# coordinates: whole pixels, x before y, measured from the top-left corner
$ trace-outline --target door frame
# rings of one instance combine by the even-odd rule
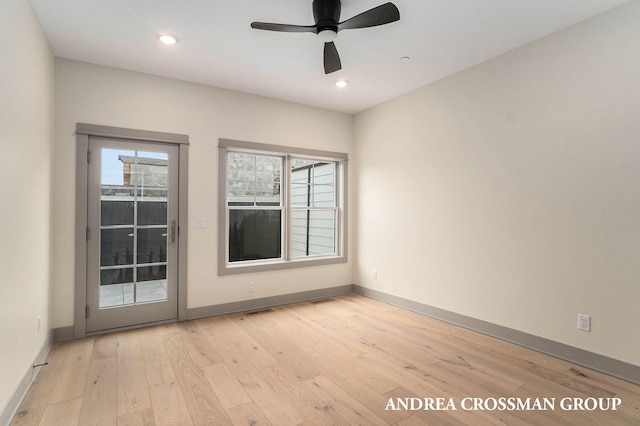
[[[177,146],[179,158],[178,163],[178,234],[177,238],[178,248],[178,273],[177,294],[178,321],[183,321],[187,319],[187,263],[188,223],[188,157],[189,135],[122,128],[82,123],[76,123],[76,157],[75,266],[74,338],[80,338],[92,334],[98,334],[102,332],[87,333],[85,311],[87,303],[87,244],[88,182],[89,142],[90,137],[103,137],[133,141],[152,142]],[[136,326],[122,327],[122,329],[135,328]]]

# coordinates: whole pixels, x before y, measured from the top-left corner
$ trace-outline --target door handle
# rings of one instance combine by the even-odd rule
[[[175,243],[176,239],[176,221],[175,219],[171,221],[171,243]]]

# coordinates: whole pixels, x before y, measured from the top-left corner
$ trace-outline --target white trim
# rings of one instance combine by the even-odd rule
[[[16,414],[20,406],[41,368],[33,366],[44,363],[53,345],[53,330],[50,330],[32,364],[24,373],[13,392],[0,412],[0,425],[9,425]]]

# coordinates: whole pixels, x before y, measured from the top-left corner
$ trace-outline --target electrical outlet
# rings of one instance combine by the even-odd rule
[[[255,282],[251,281],[248,284],[248,292],[254,292],[255,290]]]
[[[582,314],[578,314],[578,329],[582,331],[585,331],[590,332],[590,321],[591,319],[589,315]]]
[[[371,276],[373,280],[377,280],[378,278],[378,271],[374,269],[373,271],[372,269]]]
[[[39,334],[41,330],[41,327],[42,317],[40,314],[37,318],[37,333]]]

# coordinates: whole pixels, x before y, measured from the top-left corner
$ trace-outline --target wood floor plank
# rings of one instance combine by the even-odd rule
[[[266,351],[248,334],[241,328],[229,317],[221,318],[227,338],[251,361],[256,368],[264,367],[270,365],[276,364],[276,360]]]
[[[190,353],[192,358],[198,365],[201,368],[220,363],[221,359],[220,357],[208,340],[206,331],[201,328],[196,321],[190,321],[179,324],[182,332],[187,349]]]
[[[349,324],[351,316],[346,318],[328,318],[324,320],[314,320],[310,326],[315,328],[322,334],[323,338],[327,343],[340,348],[356,356],[368,352],[371,348],[361,337],[362,330],[358,329],[358,325]]]
[[[52,392],[49,403],[52,404],[78,398],[84,395],[87,377],[93,350],[94,338],[86,338],[77,340],[70,341],[66,348],[67,354]]]
[[[176,375],[177,380],[181,393],[185,400],[193,421],[197,425],[214,424],[219,425],[230,424],[230,421],[226,414],[222,405],[216,396],[214,391],[198,366],[192,358],[184,343],[182,334],[171,334],[163,338],[170,362]]]
[[[180,326],[176,323],[166,323],[168,324],[163,324],[155,326],[156,333],[160,335],[164,335],[168,334],[179,333],[180,331]]]
[[[115,357],[116,355],[118,344],[118,340],[117,333],[111,333],[109,334],[104,334],[95,336],[93,346],[92,359],[103,359]]]
[[[145,366],[153,412],[156,423],[161,424],[190,425],[194,424],[192,420],[185,401],[170,363],[167,359],[164,363]]]
[[[235,343],[233,333],[223,327],[206,329],[213,335],[212,341],[216,347],[217,352],[222,356],[226,365],[234,374],[240,383],[267,419],[274,425],[296,425],[301,423],[305,420],[288,402],[275,392],[271,386],[259,375],[254,364]],[[223,323],[228,324],[225,318]]]
[[[253,400],[267,419],[274,425],[297,425],[302,423],[305,419],[281,396],[276,394],[267,382],[261,379],[255,379],[250,382],[244,381],[245,390],[250,394]]]
[[[78,425],[83,398],[76,398],[67,400],[57,403],[48,405],[40,422],[39,425],[44,426],[61,426]]]
[[[560,359],[497,339],[493,339],[482,334],[461,328],[457,328],[455,331],[449,334],[448,339],[456,346],[472,348],[478,352],[484,353],[495,360],[502,363],[513,364],[522,369],[527,370],[536,374],[544,374],[564,373],[571,367],[571,363]]]
[[[451,374],[464,377],[476,383],[487,383],[483,387],[488,393],[501,394],[512,392],[520,387],[525,383],[522,377],[514,376],[504,372],[503,366],[497,365],[482,357],[478,357],[473,353],[458,349],[457,352],[457,360],[453,361],[447,359],[435,364],[439,367],[448,370]],[[451,348],[452,352],[455,349]]]
[[[118,418],[135,412],[147,410],[151,408],[151,401],[145,369],[143,353],[139,338],[140,334],[140,330],[133,330],[118,333],[117,362],[117,412]]]
[[[313,360],[318,364],[325,375],[331,376],[336,365],[340,365],[343,369],[358,377],[358,382],[362,382],[375,393],[381,394],[398,386],[398,383],[391,380],[382,372],[371,368],[358,360],[357,356],[366,352],[362,350],[353,350],[352,346],[346,345],[330,331],[317,324],[316,320],[310,321],[300,319],[295,323],[295,327],[288,330],[287,334],[301,343],[302,355],[303,359]]]
[[[370,322],[371,326],[363,328],[360,332],[362,342],[371,349],[383,351],[408,363],[434,364],[443,359],[448,359],[455,361],[455,353],[443,353],[438,350],[438,346],[425,342],[420,345],[410,342],[394,333],[390,328],[382,326],[376,326],[377,320],[367,317],[360,317],[353,317],[357,321],[366,326]]]
[[[587,383],[595,387],[601,388],[605,388],[617,395],[625,394],[634,399],[640,399],[640,386],[612,377],[602,373],[579,366],[572,365],[564,374],[568,377],[581,382]]]
[[[162,342],[161,335],[158,331],[158,327],[149,327],[151,328],[137,330],[138,334],[136,336],[140,345],[140,349],[142,353],[143,363],[147,365],[164,364],[168,359],[166,351]]]
[[[452,399],[458,409],[455,413],[454,419],[442,418],[436,415],[431,420],[446,424],[451,422],[457,425],[456,420],[463,420],[465,424],[478,424],[482,416],[460,411],[461,401],[463,397],[471,395],[478,395],[471,386],[467,393],[456,392],[460,386],[453,386],[432,375],[432,366],[418,366],[398,365],[396,360],[385,354],[370,353],[359,357],[365,362],[385,372],[392,379],[403,385],[387,393],[385,397],[406,398],[441,398],[447,401]],[[453,375],[449,380],[454,380]],[[419,417],[423,417],[421,413]]]
[[[48,403],[50,396],[59,373],[59,369],[49,369],[44,371],[39,372],[30,389],[21,404],[11,424],[12,426],[25,425],[36,425],[40,422]]]
[[[263,377],[272,387],[276,392],[284,398],[312,425],[329,425],[340,424],[345,421],[328,405],[288,370],[279,368],[278,366],[269,366],[259,370]]]
[[[341,338],[351,342],[359,340],[360,336],[358,332],[362,327],[361,325],[354,326],[349,323],[349,317],[345,317],[341,318],[326,318],[313,321],[323,328]]]
[[[174,371],[157,327],[153,327],[141,332],[140,337],[141,346],[143,354],[145,373],[147,380],[154,417],[157,424],[189,425],[194,424],[183,396]],[[161,335],[165,335],[166,328]]]
[[[620,416],[626,416],[631,420],[631,424],[640,424],[640,386],[636,386],[628,382],[623,381],[604,374],[581,367],[573,366],[565,373],[565,375],[578,381],[587,383],[595,386],[599,388],[604,388],[609,390],[615,394],[615,397],[620,398],[623,402],[619,408]]]
[[[416,327],[407,327],[407,322],[389,321],[389,315],[384,318],[362,318],[361,320],[375,324],[375,332],[390,334],[397,337],[408,345],[413,342],[426,351],[432,356],[439,360],[439,366],[443,368],[449,368],[456,374],[463,373],[472,376],[476,376],[474,382],[481,383],[491,383],[492,391],[515,389],[522,385],[522,378],[509,373],[504,373],[506,356],[513,346],[507,343],[493,340],[501,352],[495,349],[488,351],[486,344],[480,348],[469,345],[452,344],[450,332],[452,326],[448,326],[440,330],[435,336],[438,344],[427,344],[433,340],[427,338],[427,336],[434,337],[429,328],[428,334],[423,333]],[[459,333],[454,334],[458,340],[458,335],[469,336],[478,336],[478,334],[458,329]],[[489,374],[493,380],[483,380],[480,376]],[[387,340],[378,335],[373,339],[377,342]],[[433,324],[433,320],[426,319],[425,323]],[[499,381],[503,383],[504,389],[498,387]],[[402,323],[402,328],[398,328],[398,323]],[[411,358],[416,359],[415,353]],[[394,344],[394,348],[400,347]],[[442,334],[445,330],[447,334]],[[530,363],[529,367],[534,367]],[[539,368],[544,369],[541,365]],[[552,374],[549,370],[548,374]]]
[[[66,364],[66,360],[70,351],[70,341],[65,341],[63,342],[57,342],[53,344],[52,348],[47,357],[45,365],[40,368],[40,373],[51,369],[60,369]]]
[[[381,353],[369,353],[359,356],[362,361],[381,371],[384,371],[386,375],[414,394],[424,397],[437,397],[450,398],[454,396],[447,392],[436,382],[429,380],[429,366],[398,364],[398,360],[391,357],[387,354]]]
[[[252,402],[250,395],[245,390],[231,370],[227,366],[224,362],[208,366],[203,369],[203,373],[208,380],[214,392],[220,401],[224,409],[227,409]]]
[[[280,307],[276,310],[276,314],[272,316],[276,322],[281,323],[282,319],[290,316],[294,318],[298,321],[308,321],[321,320],[327,318],[327,313],[317,305],[307,302],[300,302]],[[289,320],[285,319],[290,326]]]
[[[352,294],[268,309],[258,314],[238,313],[56,343],[11,424],[55,424],[182,425],[219,424],[312,425],[324,424],[451,425],[626,425],[640,424],[640,386],[552,357],[358,295]],[[494,399],[502,397],[518,398],[523,401],[546,397],[555,400],[555,410],[468,410],[460,407],[464,398]],[[452,398],[458,411],[386,409],[390,398]],[[559,407],[561,399],[618,398],[623,403],[614,410],[564,410]]]
[[[255,403],[252,402],[240,405],[228,409],[227,412],[234,425],[259,426],[270,426],[272,425]]]
[[[389,424],[375,414],[367,407],[340,387],[324,376],[318,376],[311,379],[305,380],[304,383],[308,388],[319,396],[331,409],[336,411],[347,423],[361,425],[384,425]],[[409,416],[409,413],[396,421],[397,422]]]
[[[92,360],[90,365],[84,394],[79,423],[83,425],[111,425],[116,423],[117,413],[116,406],[117,408],[117,385],[116,381],[117,371],[117,366],[116,357],[110,358],[99,358]]]
[[[245,317],[240,316],[232,319],[241,326],[272,355],[279,365],[285,366],[292,371],[298,378],[303,379],[314,377],[320,374],[322,370],[321,364],[317,359],[308,357],[303,345],[297,339],[291,338],[290,332],[287,329],[271,319],[271,316],[267,317],[266,324],[254,317]]]
[[[289,333],[293,338],[302,341],[308,358],[315,358],[322,366],[323,376],[332,381],[334,385],[340,387],[358,401],[366,406],[381,419],[392,423],[404,417],[401,413],[385,411],[386,400],[383,393],[399,385],[389,379],[384,372],[371,370],[366,364],[358,362],[357,357],[362,351],[353,351],[345,349],[332,337],[327,335],[326,330],[314,322],[298,318]],[[346,376],[344,371],[350,371]],[[336,370],[337,365],[342,367]],[[302,329],[300,324],[305,325]],[[357,377],[356,381],[352,377]]]
[[[358,314],[364,314],[376,316],[387,315],[385,314],[389,311],[390,305],[379,302],[374,300],[353,295],[340,295],[330,299],[331,303],[321,303],[317,305],[320,310],[325,310],[326,315],[334,318],[349,317]]]
[[[528,372],[552,382],[560,384],[568,388],[576,390],[591,396],[600,397],[610,397],[614,396],[614,392],[593,384],[572,379],[565,374],[566,367],[570,368],[568,363],[558,360],[557,362],[547,359],[551,357],[529,351],[526,355],[520,356],[513,355],[511,351],[501,352],[497,351],[489,345],[473,344],[469,342],[469,339],[461,338],[466,333],[460,333],[460,336],[451,337],[457,341],[464,341],[466,344],[462,347],[471,347],[480,352],[490,356],[491,359],[500,361],[503,365],[516,366],[519,370]],[[558,371],[561,365],[563,366],[562,371]],[[461,345],[457,342],[456,346]]]
[[[119,416],[118,415],[117,422],[117,426],[154,426],[156,425],[154,416],[152,408],[146,408],[148,409],[140,410]]]
[[[412,415],[402,420],[401,421],[394,424],[394,426],[429,426],[430,424],[424,421],[417,416],[416,415]]]
[[[393,309],[384,311],[383,314],[379,314],[378,317],[383,317],[386,321],[399,326],[405,330],[418,330],[427,332],[431,335],[442,337],[449,335],[460,328],[449,323],[437,320],[415,312],[403,309]]]
[[[527,411],[513,411],[512,415],[530,423],[547,424],[580,425],[611,425],[616,423],[604,422],[604,412],[599,413],[598,418],[593,417],[593,412],[577,411],[563,411],[560,406],[560,401],[565,398],[586,398],[587,396],[579,392],[556,383],[550,383],[545,380],[532,380],[511,395],[522,399],[531,398],[546,398],[554,400],[556,406],[554,410],[542,410],[533,412]]]

